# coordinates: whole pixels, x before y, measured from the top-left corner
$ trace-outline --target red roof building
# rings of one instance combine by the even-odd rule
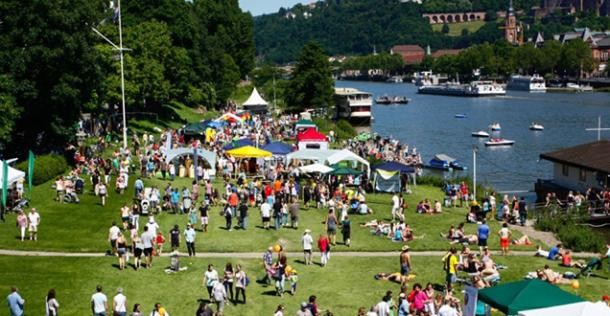
[[[304,131],[300,133],[299,132],[297,136],[297,140],[298,142],[309,141],[327,141],[327,139],[325,135],[319,132],[314,128],[309,128]]]
[[[391,54],[396,54],[401,55],[405,64],[417,64],[421,63],[425,56],[425,52],[423,48],[417,45],[394,45],[390,51]]]

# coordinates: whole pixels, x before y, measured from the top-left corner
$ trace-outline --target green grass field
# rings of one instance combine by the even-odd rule
[[[97,284],[101,284],[109,298],[116,294],[116,287],[123,287],[129,304],[140,303],[147,316],[155,302],[161,302],[173,316],[192,315],[198,306],[198,300],[207,299],[207,292],[202,286],[202,274],[208,263],[214,264],[220,273],[227,261],[242,265],[252,281],[247,290],[248,304],[226,307],[225,315],[271,315],[279,303],[287,306],[287,315],[294,315],[300,303],[313,293],[317,296],[321,308],[329,309],[336,315],[354,315],[359,306],[369,307],[377,303],[386,290],[392,290],[396,296],[400,288],[398,284],[385,281],[377,281],[372,277],[379,272],[394,272],[398,270],[397,258],[344,258],[331,256],[329,266],[322,268],[316,265],[306,267],[300,263],[301,258],[288,258],[290,263],[299,273],[297,292],[294,297],[288,294],[281,298],[274,295],[274,287],[265,287],[255,281],[262,273],[260,260],[249,259],[245,260],[233,258],[195,259],[182,258],[181,264],[189,270],[174,274],[167,274],[162,271],[169,263],[169,258],[156,258],[152,269],[135,271],[131,269],[121,271],[115,268],[116,261],[113,257],[97,258],[61,258],[3,257],[0,261],[0,288],[7,289],[16,284],[26,301],[26,315],[44,315],[44,298],[48,289],[55,287],[61,307],[59,312],[63,315],[88,315],[90,298]],[[415,280],[410,283],[442,283],[444,278],[440,257],[413,257]],[[509,267],[501,272],[503,281],[520,279],[528,272],[547,263],[545,259],[530,257],[499,258],[495,261]],[[610,290],[609,281],[599,278],[580,279],[580,287],[577,291],[569,286],[561,286],[565,290],[580,295],[589,300],[597,300]],[[3,294],[0,303],[3,313],[6,305],[6,298]],[[609,276],[605,270],[602,275]],[[314,263],[319,259],[315,255]],[[557,272],[565,270],[556,268]]]
[[[39,230],[40,239],[36,242],[21,242],[18,238],[18,232],[14,225],[0,225],[0,234],[9,238],[0,239],[0,248],[7,249],[82,252],[105,252],[109,247],[107,240],[108,229],[113,221],[120,223],[119,208],[125,204],[131,205],[133,197],[133,185],[123,196],[110,191],[106,206],[102,207],[99,198],[87,192],[81,196],[81,204],[60,204],[52,200],[55,192],[49,183],[34,188],[32,205],[39,210],[42,220]],[[225,231],[225,219],[219,215],[220,206],[215,206],[211,212],[209,231],[198,233],[197,250],[203,252],[231,252],[260,251],[280,241],[288,251],[300,251],[300,238],[305,228],[312,229],[314,236],[323,232],[326,213],[323,209],[301,208],[299,229],[283,228],[278,231],[261,229],[262,222],[257,208],[251,208],[249,214],[249,230]],[[440,236],[440,232],[446,232],[451,224],[456,226],[465,219],[466,208],[446,208],[443,214],[433,215],[417,215],[414,210],[419,201],[428,198],[432,201],[442,198],[442,190],[433,187],[421,185],[413,188],[413,194],[406,196],[409,207],[406,215],[407,221],[415,231],[415,235],[425,237],[408,243],[415,250],[447,250],[450,246],[448,242]],[[402,248],[402,243],[391,242],[387,237],[373,236],[369,228],[360,227],[361,223],[374,219],[387,221],[391,220],[391,194],[368,194],[368,203],[375,213],[371,215],[352,215],[352,247],[338,245],[335,251],[393,251]],[[165,234],[177,223],[183,230],[188,220],[187,216],[163,213],[155,217]],[[156,185],[163,190],[168,181],[155,179],[146,181],[147,185]],[[489,240],[491,249],[499,249],[499,239],[494,233]],[[189,186],[192,180],[178,179],[172,184],[178,187]],[[476,233],[476,224],[466,224],[466,233]],[[494,221],[490,223],[493,232],[499,231],[499,225]],[[534,246],[520,246],[520,250],[535,250]],[[8,223],[14,223],[15,216],[12,214],[8,216]],[[140,218],[140,224],[146,223],[146,218]],[[129,181],[135,181],[135,176],[131,176]],[[216,181],[217,187],[222,184]],[[337,240],[341,240],[340,233]]]
[[[467,22],[455,23],[448,24],[449,28],[449,32],[448,35],[454,37],[461,36],[463,29],[467,29],[470,35],[475,32],[485,25],[486,21],[471,21]],[[441,32],[444,24],[433,24],[432,27],[433,31]]]

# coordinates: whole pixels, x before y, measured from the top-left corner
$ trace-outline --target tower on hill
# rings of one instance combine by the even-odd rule
[[[504,36],[506,41],[514,45],[518,45],[519,43],[518,32],[518,28],[512,0],[510,0],[509,7],[506,14],[504,29]]]

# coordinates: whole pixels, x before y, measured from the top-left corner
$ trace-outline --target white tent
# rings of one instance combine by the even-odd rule
[[[528,310],[519,312],[518,316],[575,316],[604,315],[610,315],[610,308],[605,303],[601,302],[594,303],[586,301],[577,303],[556,306],[544,308]]]
[[[254,88],[250,96],[243,104],[244,109],[254,113],[263,113],[267,112],[267,110],[268,102],[263,99],[258,92],[256,88]]]
[[[13,184],[21,179],[25,179],[25,172],[22,171],[14,168],[10,166],[8,166],[8,185],[9,187]],[[0,161],[0,189],[3,188],[4,178],[2,163]]]
[[[388,171],[380,169],[376,169],[374,176],[374,187],[376,191],[385,192],[400,192],[401,188],[400,171]]]
[[[315,163],[310,165],[299,167],[299,171],[303,173],[321,173],[326,174],[334,170],[330,167],[323,164],[317,163]]]

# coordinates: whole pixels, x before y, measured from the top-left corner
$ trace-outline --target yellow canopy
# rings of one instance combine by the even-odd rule
[[[238,158],[260,158],[271,157],[272,153],[271,152],[256,148],[252,146],[245,146],[238,148],[227,151],[227,154],[233,157]]]

